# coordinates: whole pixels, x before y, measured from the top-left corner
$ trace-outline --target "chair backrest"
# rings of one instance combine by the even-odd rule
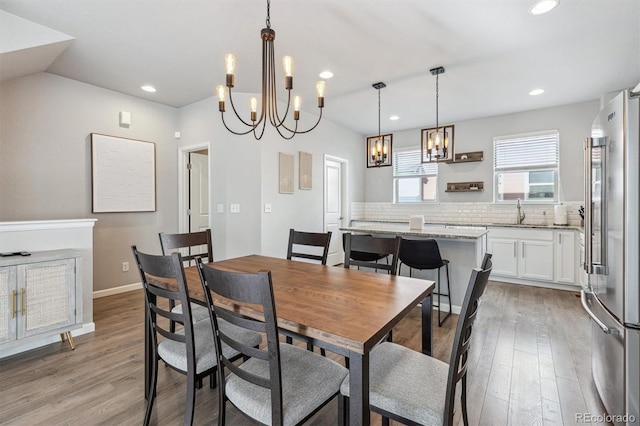
[[[383,258],[387,256],[384,255],[376,254],[377,253],[360,252],[355,250],[351,250],[350,255],[350,259],[363,261],[374,262]],[[346,250],[346,233],[343,233],[342,236],[343,250]],[[371,236],[371,234],[367,234],[365,235]]]
[[[348,268],[352,265],[386,270],[392,275],[397,275],[398,263],[398,258],[401,247],[401,236],[396,236],[395,238],[375,237],[368,235],[354,235],[350,233],[345,234],[345,250],[344,267]],[[390,264],[376,263],[371,261],[359,260],[353,258],[353,251],[375,254],[377,259],[392,255],[392,259]]]
[[[158,342],[158,334],[162,335],[165,339],[169,339],[186,345],[187,368],[195,372],[195,349],[188,290],[183,265],[183,260],[178,252],[165,256],[152,255],[139,252],[134,244],[132,249],[144,289],[149,331],[151,331],[152,345],[154,352]],[[167,301],[171,302],[180,301],[183,307],[182,312],[172,312],[167,309]],[[169,325],[171,321],[181,324],[184,331],[179,334],[170,331]],[[177,283],[177,291],[169,289],[161,283]]]
[[[180,249],[189,249],[187,254],[182,254],[183,261],[190,263],[197,257],[206,257],[208,262],[213,262],[213,255],[211,229],[202,231],[189,233],[173,234],[159,233],[160,242],[163,255],[168,255],[173,251]],[[196,250],[199,247],[206,250],[205,252]]]
[[[298,231],[290,229],[287,255],[287,259],[291,260],[292,258],[302,258],[320,261],[322,265],[326,265],[332,231],[325,233],[317,233]],[[294,246],[303,246],[320,247],[322,250],[322,255],[306,253],[298,251],[294,251]]]
[[[438,243],[433,239],[407,239],[403,238],[399,256],[400,262],[412,268],[421,270],[430,269],[436,269],[444,266],[444,264],[439,249]]]
[[[461,310],[457,326],[450,360],[444,413],[445,417],[445,424],[449,425],[453,424],[454,407],[455,405],[456,387],[459,381],[463,379],[463,386],[466,386],[466,379],[468,351],[470,347],[473,324],[477,317],[480,298],[483,294],[492,269],[491,254],[487,253],[483,261],[486,268],[482,270],[475,268],[472,272]]]
[[[282,383],[280,365],[280,354],[276,312],[274,302],[271,272],[246,273],[228,272],[203,264],[199,258],[195,260],[197,265],[215,332],[215,345],[218,356],[218,374],[220,394],[220,408],[224,407],[225,367],[241,379],[259,386],[270,389],[272,409],[272,424],[282,424]],[[223,342],[236,350],[245,356],[267,361],[269,365],[269,377],[260,376],[241,369],[225,356],[221,346]],[[248,346],[236,340],[218,326],[218,318],[242,328],[266,334],[267,346],[262,349]],[[251,304],[262,310],[264,316],[263,320],[252,319],[219,305],[214,305],[214,295],[239,304]]]

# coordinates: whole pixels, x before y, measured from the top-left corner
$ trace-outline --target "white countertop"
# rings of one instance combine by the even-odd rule
[[[536,224],[526,223],[523,224],[507,223],[475,223],[471,224],[467,223],[425,223],[424,228],[440,226],[457,226],[480,227],[496,228],[497,227],[522,228],[527,229],[559,229],[580,230],[584,229],[580,226],[574,225]],[[360,222],[373,223],[384,225],[400,225],[404,224],[408,226],[408,222],[399,220],[359,219],[352,219],[351,222],[356,224]]]
[[[404,236],[414,236],[436,238],[463,239],[468,239],[475,240],[480,238],[487,234],[488,230],[480,228],[454,228],[430,227],[426,223],[422,229],[410,229],[408,223],[376,223],[374,224],[366,224],[340,228],[341,231],[346,231],[363,233],[386,234],[392,234]]]

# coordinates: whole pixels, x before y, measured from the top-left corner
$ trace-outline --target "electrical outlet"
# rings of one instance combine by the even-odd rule
[[[217,212],[220,213],[224,213],[224,204],[217,204]]]
[[[129,262],[123,262],[122,265],[122,272],[128,272],[129,270]]]
[[[240,204],[231,204],[230,207],[230,213],[240,213]]]
[[[268,203],[267,202],[264,206],[264,212],[267,213],[271,213],[272,211],[272,204]]]

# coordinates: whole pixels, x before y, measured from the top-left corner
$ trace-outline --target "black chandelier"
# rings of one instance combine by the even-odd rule
[[[219,104],[223,125],[233,134],[242,135],[252,132],[256,140],[260,140],[264,134],[267,121],[273,126],[284,139],[291,139],[297,134],[310,132],[318,125],[322,117],[322,112],[324,105],[325,81],[316,82],[317,104],[320,111],[317,122],[310,128],[306,130],[298,130],[301,100],[299,96],[295,96],[293,102],[293,116],[294,124],[293,128],[285,124],[291,105],[291,91],[293,87],[293,58],[289,56],[283,56],[282,61],[285,76],[284,85],[287,92],[287,106],[282,118],[278,111],[277,104],[274,47],[275,31],[271,29],[270,16],[270,0],[267,0],[266,28],[261,30],[262,46],[262,77],[261,108],[258,116],[258,100],[253,96],[250,101],[250,120],[246,121],[238,114],[232,98],[232,89],[234,85],[234,76],[236,61],[235,55],[229,53],[225,55],[226,73],[226,87],[219,84],[216,88]],[[229,101],[236,116],[246,127],[246,131],[237,132],[229,128],[223,116],[226,109],[226,102],[227,88]]]
[[[378,135],[375,139],[371,148],[371,152],[370,153],[371,159],[375,166],[379,167],[386,162],[389,154],[389,148],[388,144],[385,140],[381,133],[380,116],[381,107],[380,94],[380,90],[386,87],[386,84],[382,82],[379,82],[372,85],[378,92]]]

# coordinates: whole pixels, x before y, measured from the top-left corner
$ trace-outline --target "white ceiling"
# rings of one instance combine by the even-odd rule
[[[295,60],[294,91],[303,96],[303,109],[315,110],[315,86],[320,70],[331,69],[336,76],[328,80],[324,116],[364,135],[376,134],[378,129],[377,91],[370,85],[381,80],[388,85],[382,92],[382,132],[435,125],[435,79],[428,69],[442,65],[447,71],[440,76],[440,124],[597,99],[601,94],[634,86],[640,82],[640,0],[562,0],[557,8],[545,15],[534,16],[527,13],[534,0],[271,0],[271,24],[277,35],[275,43],[276,56],[292,55]],[[2,48],[0,59],[4,68],[23,68],[23,75],[41,70],[179,108],[212,96],[215,85],[224,83],[224,53],[235,52],[238,63],[235,92],[260,92],[261,29],[265,26],[267,0],[0,0],[0,9],[69,36],[66,47],[53,62],[46,60],[34,71],[35,56],[46,55],[30,49],[29,61],[16,62],[14,53]],[[142,84],[153,84],[158,90],[154,95],[140,91]],[[545,94],[533,97],[527,93],[534,88],[544,88]],[[387,120],[393,113],[401,117],[397,122]],[[3,24],[7,14],[0,14]]]

